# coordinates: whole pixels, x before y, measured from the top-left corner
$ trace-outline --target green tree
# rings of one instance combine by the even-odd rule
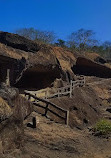
[[[104,49],[105,53],[105,57],[107,58],[111,58],[111,42],[109,41],[105,41],[103,44]]]
[[[92,47],[92,51],[95,52],[104,57],[105,51],[104,52],[104,48],[101,44],[100,46],[96,45]]]
[[[55,44],[60,47],[65,47],[65,41],[61,39],[58,39],[56,44],[55,42]]]

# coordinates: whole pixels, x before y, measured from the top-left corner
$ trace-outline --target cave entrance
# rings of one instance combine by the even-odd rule
[[[33,91],[34,90],[38,90],[43,89],[47,87],[51,87],[52,81],[53,83],[56,78],[60,78],[60,73],[56,71],[43,71],[43,72],[29,70],[25,72],[22,77],[19,81],[15,86],[21,90],[29,90]]]
[[[89,76],[94,76],[102,78],[111,78],[111,69],[105,66],[94,62],[88,59],[84,58],[80,57],[82,58],[78,58],[76,63],[77,64],[72,67],[72,72],[73,70],[74,74]]]

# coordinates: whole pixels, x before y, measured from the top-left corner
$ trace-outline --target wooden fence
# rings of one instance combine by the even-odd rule
[[[79,76],[79,79],[75,81],[72,81],[72,79],[70,84],[60,88],[54,88],[54,93],[52,93],[50,94],[48,90],[44,90],[44,91],[44,96],[40,97],[44,99],[49,99],[55,97],[59,97],[63,95],[68,95],[69,93],[70,97],[72,97],[72,93],[75,87],[81,87],[85,85],[85,77],[83,76]],[[30,92],[29,93],[34,95],[38,97],[39,95],[39,94],[43,93],[43,92],[41,92],[37,91],[36,93],[31,91],[32,92],[28,91],[24,91],[26,92]]]
[[[38,97],[32,94],[30,94],[30,93],[25,91],[25,96],[28,96],[28,99],[30,102],[32,97],[33,99],[32,103],[36,106],[41,108],[45,110],[44,115],[44,116],[48,117],[47,116],[48,111],[55,115],[56,116],[62,119],[63,121],[64,119],[65,124],[68,125],[69,123],[69,111],[62,108],[52,103],[47,100],[41,99],[43,98],[38,98]],[[54,109],[58,110],[63,113],[64,117],[59,114],[61,113],[58,113],[51,109],[51,107],[56,108]],[[38,101],[44,103],[45,103],[45,107],[42,105],[38,104]]]

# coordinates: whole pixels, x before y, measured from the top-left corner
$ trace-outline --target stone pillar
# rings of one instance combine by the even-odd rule
[[[7,73],[6,80],[6,85],[9,86],[10,86],[10,69],[7,69]]]
[[[0,141],[0,157],[3,153],[2,141]]]

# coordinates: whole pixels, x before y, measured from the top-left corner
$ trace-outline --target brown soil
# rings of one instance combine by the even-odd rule
[[[26,127],[27,122],[31,121],[31,115],[24,123],[25,127],[24,146],[21,150],[15,150],[11,153],[10,154],[6,154],[5,153],[5,158],[17,158],[17,157],[22,158],[53,158],[68,158],[66,157],[75,158],[110,158],[111,154],[111,140],[110,138],[108,139],[96,137],[91,134],[88,130],[82,131],[76,129],[72,129],[63,125],[57,124],[46,119],[35,113],[33,113],[32,116],[36,116],[36,117],[38,121],[37,125],[37,129],[32,129],[28,127]],[[4,157],[0,157],[3,158],[4,158]]]
[[[64,109],[69,110],[69,123],[70,127],[74,128],[75,127],[80,128],[78,129],[83,129],[83,128],[93,124],[99,119],[102,117],[102,116],[99,109],[100,109],[101,105],[101,101],[96,93],[96,91],[92,88],[90,86],[86,85],[85,87],[79,87],[74,89],[72,98],[71,98],[68,96],[63,96],[59,98],[56,98],[50,99],[51,102],[63,108]],[[58,117],[54,115],[49,112],[47,114],[48,117],[57,122],[65,123],[63,122],[65,121],[58,118]],[[43,110],[40,108],[35,108],[35,110],[43,114],[44,114],[44,110]],[[61,111],[51,108],[53,107],[48,107],[55,111],[59,114],[64,117],[62,113],[59,112]],[[44,106],[43,103],[42,105]]]
[[[93,135],[89,131],[88,127],[93,126],[100,117],[100,110],[103,105],[98,105],[101,104],[101,97],[96,94],[101,94],[101,91],[96,91],[94,84],[98,86],[98,88],[100,83],[102,90],[107,89],[108,91],[108,84],[110,84],[110,80],[105,79],[105,80],[98,78],[87,78],[88,85],[80,88],[76,88],[76,93],[73,93],[73,98],[69,98],[68,96],[59,98],[59,99],[55,98],[51,100],[51,101],[64,108],[70,110],[70,125],[74,128],[72,129],[63,124],[55,123],[38,114],[34,112],[24,121],[24,135],[18,126],[14,128],[15,124],[9,125],[3,129],[6,131],[3,135],[4,140],[8,139],[10,145],[12,142],[11,148],[12,146],[13,150],[9,150],[10,148],[4,152],[4,155],[0,154],[0,158],[53,158],[68,158],[66,157],[75,158],[111,158],[111,137],[107,138],[98,137]],[[38,128],[34,129],[27,127],[27,123],[31,122],[33,116],[37,118],[37,127]],[[90,120],[86,124],[82,119]],[[13,146],[14,139],[18,146]],[[75,128],[76,126],[84,130],[82,130]],[[95,84],[91,83],[95,80]],[[5,144],[8,141],[4,141]],[[9,138],[14,138],[10,140]],[[21,145],[19,144],[21,140]],[[2,145],[0,151],[2,150]]]

